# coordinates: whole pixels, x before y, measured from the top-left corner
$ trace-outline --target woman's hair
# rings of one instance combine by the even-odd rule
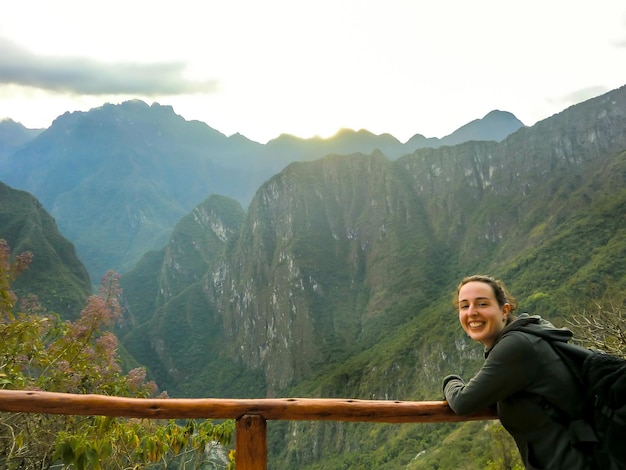
[[[458,309],[458,294],[461,288],[466,284],[470,282],[482,282],[490,285],[494,292],[497,302],[501,308],[505,303],[509,303],[511,307],[510,310],[511,313],[517,309],[518,305],[516,299],[510,294],[502,281],[486,275],[473,275],[464,278],[457,287],[456,294],[454,298],[454,304]]]

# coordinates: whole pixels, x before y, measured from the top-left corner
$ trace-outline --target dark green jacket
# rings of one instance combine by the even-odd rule
[[[566,470],[587,470],[591,468],[581,453],[571,445],[570,434],[566,426],[556,421],[545,402],[557,404],[565,412],[575,414],[582,399],[573,377],[548,342],[535,335],[518,331],[518,327],[541,329],[541,335],[567,342],[573,335],[568,329],[558,328],[537,316],[523,314],[504,329],[492,347],[485,351],[485,363],[479,372],[467,384],[458,376],[446,376],[443,384],[445,399],[456,414],[466,414],[496,405],[501,423],[514,438],[526,469]]]

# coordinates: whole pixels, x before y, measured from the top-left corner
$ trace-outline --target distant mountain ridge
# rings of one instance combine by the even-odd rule
[[[523,126],[520,126],[521,123],[512,113],[496,110],[490,112],[481,119],[474,120],[468,123],[456,130],[451,134],[441,139],[441,145],[456,145],[468,141],[501,141]]]
[[[21,124],[9,119],[0,120],[0,161],[1,161],[44,131],[44,129],[29,129]]]
[[[36,135],[0,161],[0,180],[12,187],[33,193],[56,220],[62,233],[74,243],[93,280],[98,280],[109,268],[123,273],[129,271],[147,250],[159,248],[165,244],[176,223],[209,195],[218,194],[233,198],[246,207],[261,184],[293,161],[315,160],[326,155],[358,152],[369,153],[379,148],[392,160],[421,147],[446,145],[447,139],[415,139],[404,145],[389,134],[377,136],[367,131],[342,131],[332,138],[299,139],[285,134],[263,145],[238,134],[228,137],[198,121],[186,121],[170,107],[133,100],[117,105],[108,104],[85,112],[66,113],[58,117],[48,129]],[[509,114],[496,111],[486,116],[484,130],[480,120],[475,121],[465,136],[502,138],[524,125]]]
[[[416,134],[403,144],[397,138],[387,133],[376,135],[364,129],[357,131],[349,129],[341,129],[333,136],[329,138],[314,137],[306,139],[284,134],[275,139],[269,141],[266,146],[271,152],[288,150],[294,153],[303,153],[306,157],[293,161],[313,160],[331,154],[371,153],[375,150],[379,150],[389,158],[393,160],[411,153],[420,148],[437,148],[443,146],[456,144],[472,140],[489,140],[500,141],[524,126],[512,113],[494,110],[483,117],[466,124],[449,135],[442,138],[431,137],[427,138],[420,134]]]

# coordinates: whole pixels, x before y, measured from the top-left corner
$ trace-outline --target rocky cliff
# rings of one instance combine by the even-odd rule
[[[626,144],[626,88],[571,108],[532,127],[520,129],[501,142],[469,142],[453,147],[421,150],[394,161],[379,153],[329,156],[314,162],[293,163],[267,181],[257,192],[240,227],[219,256],[214,256],[201,282],[204,302],[194,315],[203,316],[202,307],[210,311],[223,348],[221,355],[249,370],[262,373],[267,388],[259,391],[269,396],[282,393],[324,368],[358,356],[391,337],[413,330],[419,322],[447,335],[455,326],[437,326],[435,312],[446,311],[449,292],[460,276],[480,270],[510,275],[525,295],[533,295],[554,272],[543,272],[528,280],[519,270],[521,265],[531,272],[538,261],[536,252],[567,232],[568,223],[584,214],[595,214],[608,200],[619,201],[621,172],[613,172],[612,185],[602,178],[609,168],[621,165]],[[582,258],[558,271],[562,283],[585,267]],[[161,314],[171,309],[165,302]],[[592,217],[586,223],[599,223]],[[209,385],[202,389],[211,394]]]

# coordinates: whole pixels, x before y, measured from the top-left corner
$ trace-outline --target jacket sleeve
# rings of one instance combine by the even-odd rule
[[[536,373],[535,348],[525,334],[518,332],[513,332],[502,337],[490,352],[481,370],[466,384],[459,377],[449,376],[444,379],[444,396],[452,410],[458,414],[466,414],[482,410],[511,395],[526,388],[533,380]]]

